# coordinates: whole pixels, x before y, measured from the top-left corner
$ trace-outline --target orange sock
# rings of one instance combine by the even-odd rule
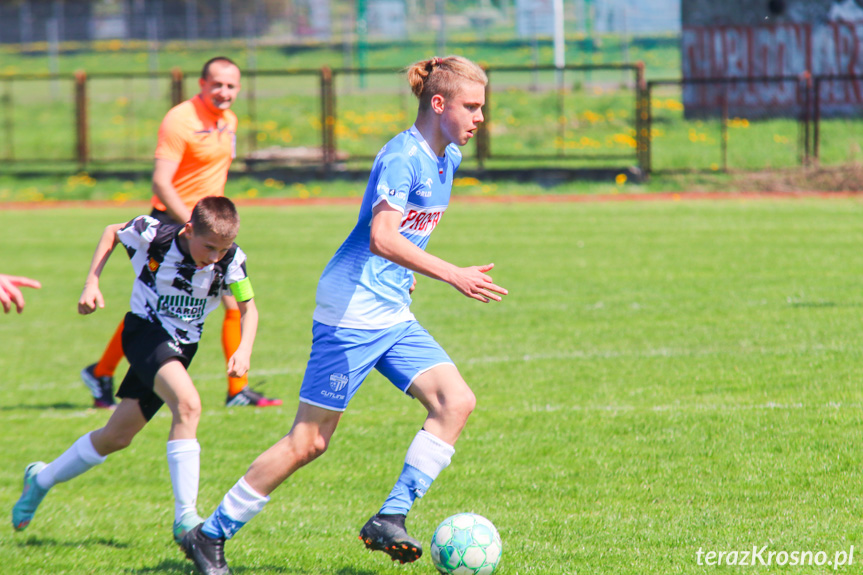
[[[237,349],[241,340],[241,315],[239,310],[233,309],[226,309],[222,329],[222,343],[225,356],[227,362]],[[245,374],[243,377],[236,378],[232,377],[228,377],[228,395],[231,396],[235,395],[248,385],[248,378]]]
[[[119,363],[123,359],[124,355],[122,344],[122,333],[125,321],[121,321],[112,338],[105,349],[99,361],[96,365],[93,372],[96,377],[113,376]]]

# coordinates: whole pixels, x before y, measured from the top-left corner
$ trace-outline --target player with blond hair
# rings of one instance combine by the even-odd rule
[[[426,245],[449,204],[453,176],[463,158],[458,147],[466,145],[482,121],[487,77],[480,67],[465,58],[452,56],[419,61],[407,69],[408,80],[420,103],[415,124],[389,141],[376,157],[360,209],[357,224],[325,268],[318,284],[311,354],[300,391],[300,404],[290,432],[255,460],[205,523],[189,532],[181,544],[203,574],[214,575],[230,573],[224,557],[224,542],[264,508],[273,490],[299,469],[324,453],[346,407],[372,369],[377,369],[407,396],[418,399],[429,412],[420,430],[409,445],[401,475],[380,510],[363,527],[359,535],[369,549],[383,551],[399,562],[413,562],[423,554],[421,544],[406,532],[405,520],[415,498],[423,496],[454,454],[454,445],[476,403],[475,396],[445,351],[415,319],[410,309],[414,272],[446,282],[466,296],[483,302],[498,301],[508,292],[487,275],[494,264],[460,267],[425,252]]]

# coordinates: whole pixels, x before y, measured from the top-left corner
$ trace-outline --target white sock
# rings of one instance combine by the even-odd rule
[[[250,520],[262,510],[270,498],[259,493],[247,483],[243,476],[229,491],[215,511],[204,523],[202,527],[202,532],[212,538],[223,538],[230,539]]]
[[[58,483],[62,483],[80,475],[97,465],[102,463],[106,460],[106,456],[100,456],[93,446],[90,436],[91,431],[80,438],[60,456],[45,467],[36,477],[37,484],[43,489],[48,490]]]
[[[179,522],[184,515],[190,513],[197,513],[196,504],[199,488],[200,466],[200,446],[196,438],[167,441],[167,457],[175,500],[175,521]]]
[[[238,481],[225,496],[221,504],[229,517],[240,522],[245,523],[249,521],[262,510],[270,498],[259,493],[247,483],[243,476]]]
[[[455,451],[454,447],[421,428],[409,447],[405,459],[405,463],[417,469],[434,480],[444,468],[448,466]]]

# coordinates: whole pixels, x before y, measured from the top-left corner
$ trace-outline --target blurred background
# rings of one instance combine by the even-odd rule
[[[234,108],[241,120],[233,172],[258,173],[282,180],[362,176],[382,143],[412,122],[417,107],[401,71],[412,62],[436,55],[460,54],[479,62],[489,73],[485,124],[465,151],[464,175],[533,181],[553,171],[557,180],[590,179],[642,182],[652,177],[691,173],[714,176],[745,173],[756,186],[776,187],[798,179],[810,187],[859,188],[859,121],[863,104],[863,61],[855,55],[863,40],[863,8],[854,0],[532,0],[9,0],[0,3],[0,172],[148,173],[159,123],[169,107],[196,94],[201,64],[214,55],[230,56],[243,69],[243,90]]]

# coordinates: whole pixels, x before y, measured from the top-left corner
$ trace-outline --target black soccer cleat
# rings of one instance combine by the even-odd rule
[[[405,527],[405,516],[394,514],[376,514],[368,520],[361,530],[360,537],[367,548],[374,551],[378,550],[387,553],[394,561],[398,561],[403,564],[413,562],[422,557],[422,547],[419,541],[409,535]]]
[[[232,396],[227,396],[226,403],[226,407],[248,406],[259,407],[279,406],[283,403],[281,399],[269,398],[258,392],[252,389],[248,385],[239,392]]]
[[[94,399],[94,408],[113,409],[116,407],[113,392],[113,376],[96,376],[94,370],[97,364],[91,364],[83,369],[80,373],[82,380],[90,391]]]
[[[192,560],[200,573],[204,575],[230,575],[231,573],[224,556],[224,538],[214,539],[201,532],[202,524],[198,524],[183,537],[180,544],[188,558]]]

